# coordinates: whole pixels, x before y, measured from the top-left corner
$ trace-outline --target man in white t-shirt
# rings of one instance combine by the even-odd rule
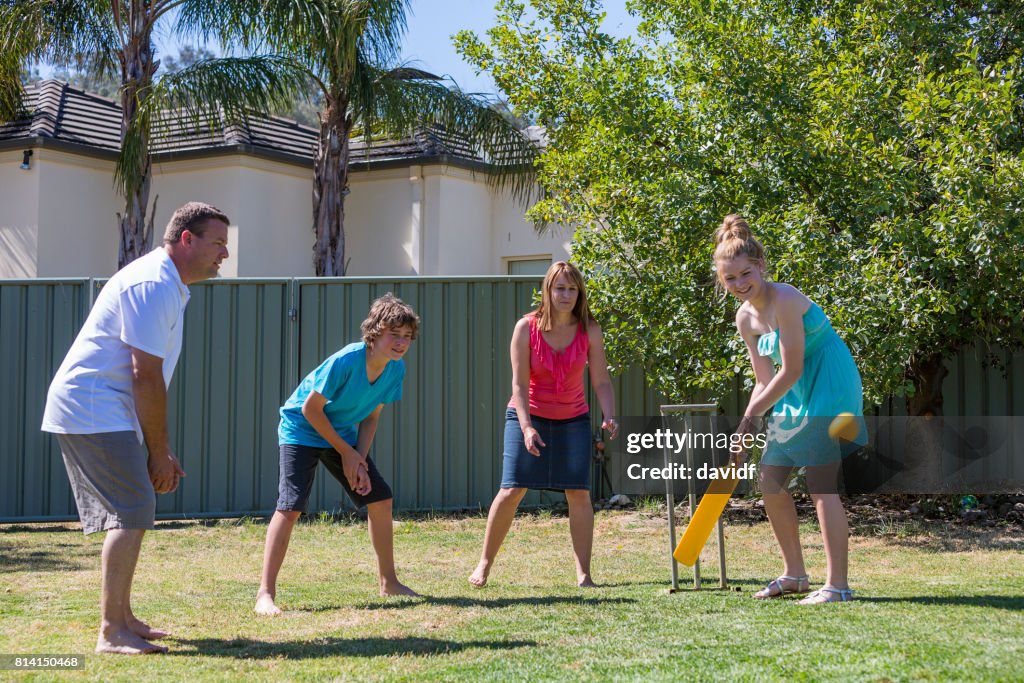
[[[167,391],[182,345],[183,314],[190,295],[187,285],[216,276],[221,262],[227,257],[228,217],[213,206],[192,201],[177,210],[167,226],[162,245],[124,267],[106,283],[49,388],[42,429],[57,435],[85,534],[107,530],[102,553],[101,622],[96,651],[127,654],[166,652],[167,648],[148,642],[169,635],[136,619],[130,605],[131,584],[145,530],[154,528],[156,493],[171,493],[185,474],[170,447],[167,422]]]

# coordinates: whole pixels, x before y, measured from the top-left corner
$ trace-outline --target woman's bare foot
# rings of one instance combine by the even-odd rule
[[[381,580],[380,589],[380,594],[382,597],[395,596],[401,596],[420,597],[420,594],[396,580]]]
[[[585,588],[596,588],[597,586],[589,575],[583,575],[578,578],[578,587]]]
[[[97,653],[132,654],[143,654],[166,653],[169,648],[148,642],[126,626],[117,630],[111,629],[101,630],[95,649]]]
[[[468,582],[476,588],[483,588],[487,583],[490,566],[482,560],[468,579]]]
[[[155,640],[164,638],[170,635],[171,632],[152,627],[138,619],[132,615],[126,621],[128,628],[133,632],[142,638],[148,640]]]
[[[256,604],[254,610],[257,614],[264,616],[273,616],[280,615],[282,611],[275,603],[275,596],[269,592],[261,590],[258,594]]]

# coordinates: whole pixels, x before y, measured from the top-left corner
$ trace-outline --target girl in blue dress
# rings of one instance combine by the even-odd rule
[[[753,596],[761,600],[811,591],[800,544],[796,509],[786,484],[793,467],[805,467],[808,490],[814,503],[821,528],[827,560],[827,579],[823,587],[801,600],[802,605],[852,600],[848,582],[848,523],[836,484],[844,445],[830,438],[827,428],[834,417],[844,412],[856,416],[860,432],[853,442],[864,442],[861,378],[849,350],[831,326],[822,309],[791,285],[765,280],[765,251],[741,215],[728,215],[716,233],[714,260],[719,280],[724,289],[742,302],[736,314],[736,326],[748,349],[756,381],[739,431],[752,432],[754,421],[771,409],[768,425],[768,443],[761,460],[759,475],[766,511],[783,556],[784,572]]]

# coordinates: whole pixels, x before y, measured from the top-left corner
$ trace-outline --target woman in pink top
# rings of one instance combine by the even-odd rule
[[[602,427],[615,439],[619,428],[614,416],[614,400],[600,327],[590,314],[582,276],[572,264],[557,261],[549,268],[543,282],[540,308],[520,319],[513,332],[511,347],[513,393],[506,412],[502,482],[489,512],[483,550],[479,564],[468,581],[476,587],[484,587],[495,558],[512,523],[517,508],[528,488],[564,491],[568,505],[571,537],[579,587],[594,587],[590,569],[593,529],[593,510],[589,489],[591,454],[590,418],[583,385],[583,371],[589,362],[591,382],[604,416]]]

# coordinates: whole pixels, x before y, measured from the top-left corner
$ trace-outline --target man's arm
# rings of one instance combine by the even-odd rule
[[[180,477],[186,475],[170,448],[167,424],[167,397],[163,374],[163,359],[132,347],[132,386],[135,408],[149,454],[148,467],[151,480],[157,493],[168,493],[176,490]]]

